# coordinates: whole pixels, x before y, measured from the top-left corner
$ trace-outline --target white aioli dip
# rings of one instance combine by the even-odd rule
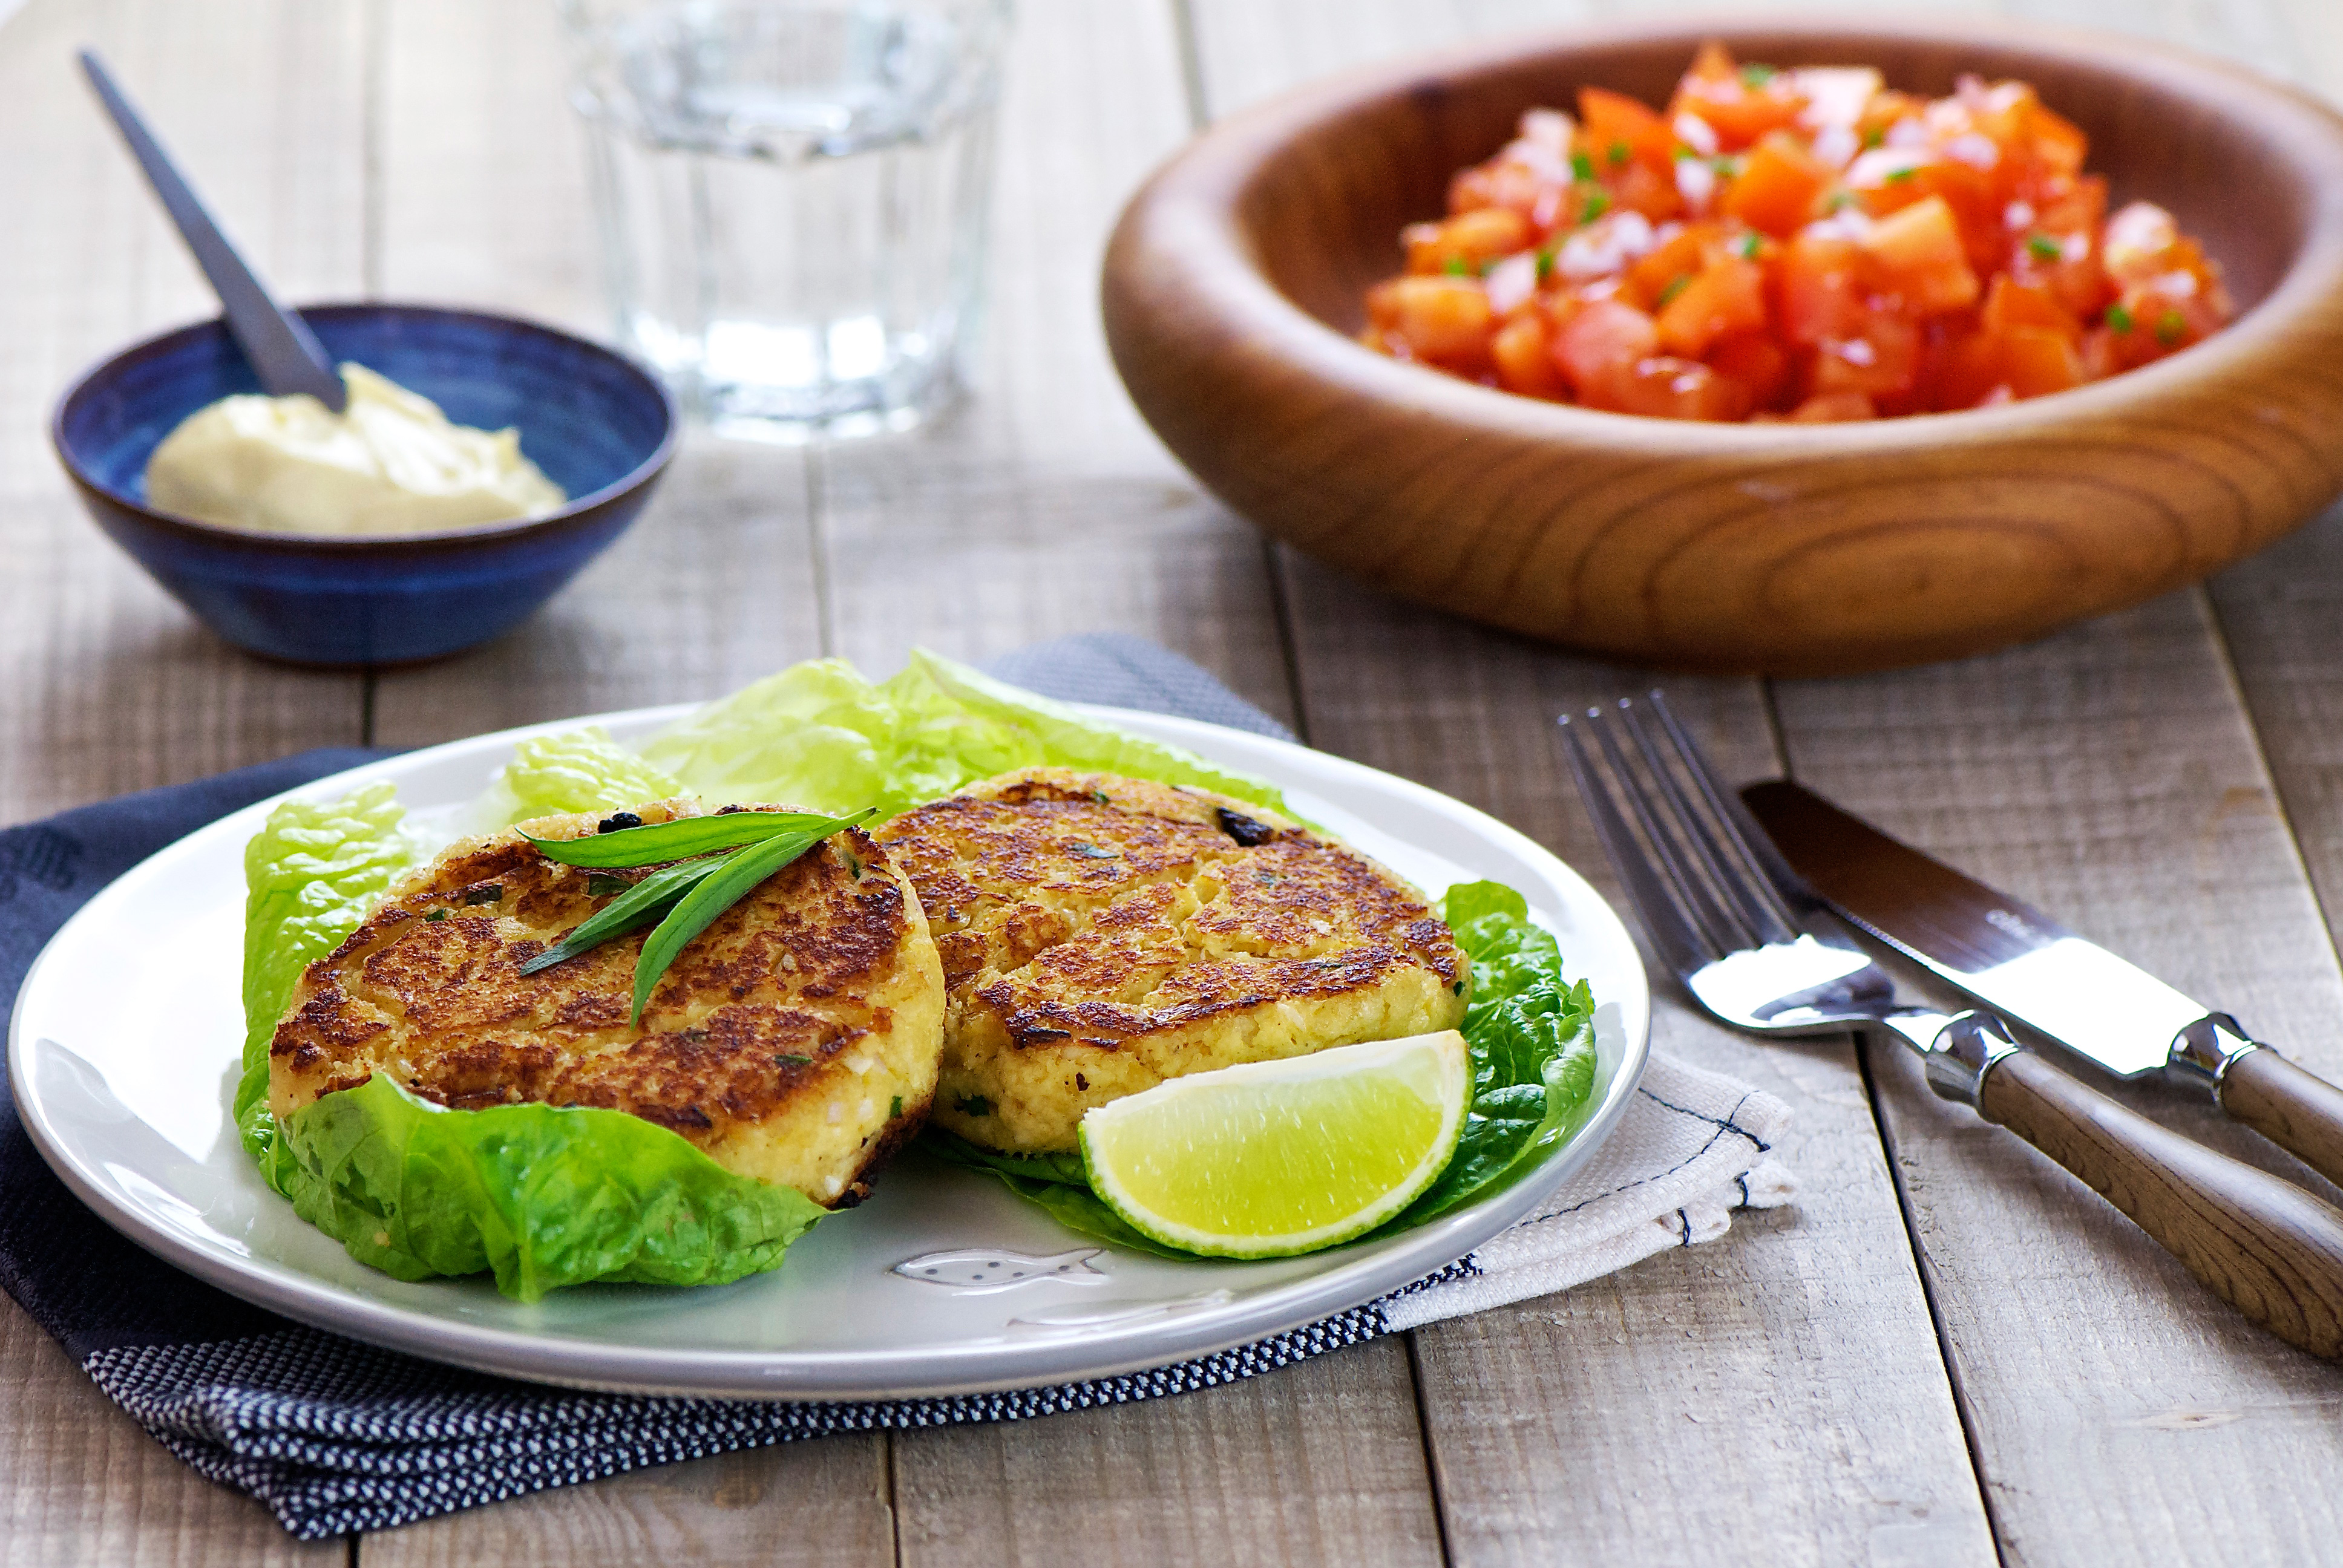
[[[232,395],[189,416],[155,449],[146,473],[148,504],[166,511],[231,528],[277,534],[377,536],[437,532],[548,514],[565,504],[566,494],[520,452],[517,430],[485,431],[452,423],[436,404],[360,366],[347,362],[339,367],[348,397],[346,410],[337,415],[312,396]]]

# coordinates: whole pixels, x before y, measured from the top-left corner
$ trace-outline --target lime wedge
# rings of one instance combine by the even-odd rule
[[[1202,1254],[1256,1259],[1308,1252],[1357,1238],[1400,1211],[1436,1179],[1456,1149],[1469,1100],[1470,1070],[1463,1038],[1452,1030],[1335,1048],[1298,1058],[1248,1064],[1179,1078],[1087,1112],[1079,1131],[1089,1178],[1095,1193],[1132,1226],[1156,1241]]]

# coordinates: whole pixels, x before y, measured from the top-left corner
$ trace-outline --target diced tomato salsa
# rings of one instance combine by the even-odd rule
[[[1702,47],[1663,116],[1631,97],[1592,86],[1579,93],[1577,116],[1545,107],[1523,115],[1516,140],[1453,180],[1447,218],[1404,230],[1405,273],[1370,290],[1364,343],[1392,356],[1523,395],[1647,416],[1716,420],[1838,421],[1976,407],[2055,392],[2162,358],[2215,332],[2235,314],[2217,266],[2161,206],[2137,201],[2108,215],[2106,180],[2083,171],[2087,141],[2023,82],[1962,77],[1952,95],[1932,101],[1892,90],[1872,68],[1742,65],[1714,42]]]

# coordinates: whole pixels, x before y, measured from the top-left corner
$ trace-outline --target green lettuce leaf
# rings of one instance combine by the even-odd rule
[[[685,793],[680,782],[635,751],[612,740],[600,726],[589,726],[578,730],[534,738],[517,743],[513,759],[496,777],[483,809],[487,820],[501,827],[548,815],[618,809]]]
[[[709,705],[648,741],[642,755],[707,800],[729,802],[781,802],[840,813],[876,802],[882,819],[986,778],[1023,766],[1051,765],[1100,769],[1165,783],[1192,785],[1285,813],[1281,793],[1259,779],[1215,767],[1192,752],[1125,734],[924,650],[914,650],[902,672],[874,685],[842,659],[801,662]]]
[[[285,801],[276,808],[244,851],[247,890],[242,996],[247,1028],[233,1112],[242,1141],[273,1186],[284,1192],[287,1181],[267,1101],[269,1042],[295,985],[308,963],[332,950],[361,920],[365,912],[419,857],[402,828],[405,812],[396,800],[396,787],[385,781],[333,802]]]
[[[386,1076],[319,1099],[277,1125],[268,1106],[268,1044],[306,964],[336,948],[417,856],[403,831],[393,786],[381,783],[335,803],[279,806],[246,849],[246,1049],[235,1109],[240,1133],[266,1178],[307,1219],[366,1262],[403,1280],[493,1271],[500,1292],[530,1302],[554,1288],[600,1280],[678,1284],[721,1283],[777,1266],[789,1244],[825,1212],[798,1191],[729,1172],[675,1132],[618,1111],[525,1104],[450,1111],[417,1099]]]
[[[1591,1094],[1596,1069],[1592,993],[1585,981],[1566,982],[1554,936],[1529,920],[1526,901],[1513,890],[1485,881],[1454,886],[1443,902],[1443,912],[1473,962],[1473,995],[1462,1027],[1473,1071],[1473,1098],[1456,1151],[1433,1184],[1401,1214],[1373,1233],[1380,1237],[1405,1231],[1502,1190],[1538,1165],[1574,1131]],[[1081,1235],[1165,1257],[1187,1255],[1140,1235],[1093,1194],[1079,1155],[1021,1157],[995,1154],[932,1126],[923,1143],[948,1162],[987,1172]]]

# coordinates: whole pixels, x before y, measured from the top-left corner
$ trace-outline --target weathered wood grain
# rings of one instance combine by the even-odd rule
[[[2198,594],[2189,592],[2087,625],[2026,649],[1888,678],[1782,684],[1775,695],[1797,778],[1907,839],[2032,902],[2212,1004],[2228,1008],[2325,1074],[2343,1064],[2343,982]],[[1927,1094],[1906,1053],[1873,1052],[1880,1101],[2006,1553],[2027,1563],[2080,1563],[2193,1555],[2231,1562],[2308,1560],[2336,1531],[2335,1500],[2297,1478],[2332,1471],[2343,1453],[2332,1418],[2338,1373],[2242,1322],[2098,1198],[2006,1134]],[[2137,1111],[2251,1162],[2316,1183],[2298,1163],[2199,1103],[2141,1085],[2115,1091]],[[2170,1483],[2182,1474],[2224,1477],[2218,1485]]]
[[[216,311],[202,282],[70,64],[75,45],[97,45],[254,259],[296,295],[357,285],[359,38],[354,5],[238,2],[204,9],[35,4],[0,31],[0,100],[17,129],[0,142],[0,188],[7,191],[10,242],[0,245],[0,823],[358,736],[358,682],[259,665],[216,642],[96,531],[73,498],[47,444],[46,411],[72,375],[139,336]],[[64,1352],[11,1302],[0,1303],[0,1562],[7,1564],[322,1563],[342,1558],[341,1544],[297,1545],[257,1504],[196,1476],[109,1404]],[[271,90],[221,94],[219,84],[264,77]]]
[[[372,736],[381,745],[417,746],[532,720],[717,695],[820,649],[801,453],[691,437],[636,526],[538,614],[499,641],[434,665],[384,672],[375,681]],[[579,127],[566,101],[567,57],[551,5],[404,0],[387,8],[381,40],[379,157],[382,288],[387,296],[509,309],[593,333],[603,324]]]
[[[832,1564],[890,1563],[896,1560],[883,1446],[870,1440],[829,1439],[726,1455],[636,1473],[588,1485],[548,1492],[365,1538],[360,1561],[370,1568],[468,1568],[488,1563],[558,1563],[625,1568],[649,1563],[710,1568],[830,1568]]]
[[[1099,251],[1113,211],[1131,186],[1187,133],[1185,106],[1168,10],[1148,0],[1112,5],[1061,0],[1021,6],[1003,116],[989,337],[975,397],[923,437],[830,448],[816,469],[836,648],[875,673],[891,669],[914,641],[974,659],[1057,632],[1130,629],[1190,653],[1272,712],[1291,708],[1259,539],[1201,498],[1141,427],[1108,368],[1091,303]],[[1437,1560],[1437,1526],[1403,1347],[1387,1342],[1212,1392],[1021,1424],[905,1433],[895,1440],[896,1499],[904,1562],[1403,1563]]]
[[[1737,1218],[1750,1233],[1657,1259],[1557,1295],[1417,1332],[1424,1417],[1453,1561],[1467,1564],[1704,1561],[1763,1540],[1769,1562],[1986,1563],[1993,1551],[1904,1225],[1852,1049],[1843,1040],[1762,1045],[1705,1023],[1658,972],[1654,1048],[1756,1085],[1791,1103],[1796,1114],[1780,1154],[1801,1182],[1795,1210]],[[1290,569],[1303,706],[1316,744],[1431,784],[1495,814],[1548,844],[1618,902],[1616,885],[1553,747],[1555,714],[1638,689],[1637,671],[1596,665],[1383,600],[1298,559]],[[1754,682],[1669,680],[1670,699],[1732,778],[1763,777],[1777,768],[1763,700]]]

